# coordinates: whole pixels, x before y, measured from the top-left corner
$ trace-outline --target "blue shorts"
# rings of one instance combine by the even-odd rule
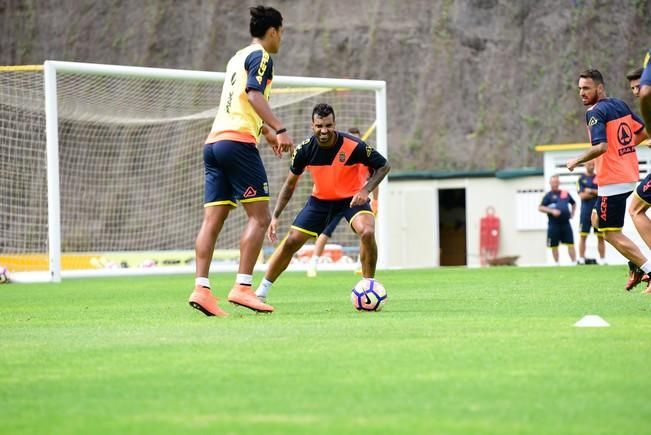
[[[331,238],[337,226],[343,217],[343,214],[335,218],[330,221],[326,227],[321,233],[325,235],[329,238]]]
[[[359,206],[350,207],[351,198],[339,200],[323,200],[310,196],[306,204],[296,217],[291,228],[315,237],[324,232],[327,227],[334,222],[338,223],[341,218],[345,218],[350,223],[357,214],[365,213],[373,215],[369,202]]]
[[[204,195],[204,207],[220,205],[230,205],[236,207],[238,199],[241,203],[260,201],[269,201],[269,192],[267,175],[258,150],[255,144],[225,140],[204,145],[205,186]]]
[[[606,197],[598,196],[595,208],[599,218],[598,221],[599,225],[598,227],[599,231],[618,231],[622,230],[624,223],[627,208],[626,205],[626,201],[631,192],[627,192],[625,193]]]
[[[650,59],[642,74],[640,81],[640,86],[644,85],[651,86],[651,61]],[[651,49],[649,52],[651,56]]]
[[[645,203],[648,205],[651,205],[651,172],[638,184],[635,191],[635,195]]]
[[[582,204],[579,221],[580,223],[580,229],[579,233],[582,235],[588,235],[592,229],[599,237],[600,235],[598,232],[597,228],[593,227],[591,219],[592,211],[594,210],[597,202],[595,197],[594,202],[591,207],[586,205]]]
[[[547,247],[557,247],[559,244],[559,242],[570,245],[574,244],[572,228],[569,221],[561,224],[549,224],[547,234]]]

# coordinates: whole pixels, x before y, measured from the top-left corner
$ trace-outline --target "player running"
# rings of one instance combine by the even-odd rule
[[[634,189],[639,177],[638,163],[635,146],[646,138],[643,121],[621,100],[607,97],[602,73],[592,68],[580,74],[578,84],[579,94],[584,105],[588,107],[585,117],[592,147],[576,158],[567,161],[566,166],[571,171],[580,164],[595,159],[599,181],[597,202],[592,223],[603,233],[606,240],[625,257],[629,260],[630,274],[624,289],[630,290],[640,282],[645,274],[651,273],[651,264],[636,245],[622,232],[626,210],[626,200]]]

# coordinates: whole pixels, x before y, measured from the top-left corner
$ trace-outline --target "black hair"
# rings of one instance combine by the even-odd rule
[[[644,68],[638,68],[629,72],[626,76],[626,77],[629,81],[636,80],[640,79],[644,70]]]
[[[312,114],[312,120],[314,120],[315,115],[317,115],[322,118],[324,118],[328,116],[328,115],[332,115],[333,119],[334,122],[335,118],[335,113],[333,108],[329,104],[323,103],[318,103],[314,108]]]
[[[602,73],[596,69],[587,69],[580,74],[579,77],[580,78],[592,79],[596,84],[605,84]]]
[[[251,17],[250,22],[250,33],[252,37],[261,38],[265,35],[268,29],[272,27],[278,29],[283,25],[283,19],[281,13],[277,10],[271,7],[267,7],[261,5],[249,8]]]

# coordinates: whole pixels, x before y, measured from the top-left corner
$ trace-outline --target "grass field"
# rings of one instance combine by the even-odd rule
[[[271,315],[260,315],[226,306],[233,315],[227,319],[208,318],[186,305],[193,279],[188,276],[68,280],[60,284],[0,285],[0,433],[97,434],[185,433],[336,434],[386,433],[505,434],[651,434],[651,295],[623,291],[625,266],[588,266],[555,268],[448,269],[380,272],[377,277],[388,288],[389,300],[382,313],[357,313],[349,303],[349,290],[358,278],[349,273],[323,273],[313,280],[295,272],[283,275],[269,296],[277,311]],[[586,314],[598,314],[612,325],[608,328],[573,328],[573,324]],[[212,277],[222,298],[234,275],[227,274]]]

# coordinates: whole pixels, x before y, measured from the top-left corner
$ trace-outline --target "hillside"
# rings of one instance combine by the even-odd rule
[[[458,0],[362,0],[353,2],[345,0],[273,1],[266,2],[280,9],[285,18],[286,31],[282,51],[275,57],[276,74],[379,79],[388,81],[390,155],[395,170],[501,169],[506,167],[541,166],[542,158],[532,148],[539,143],[585,142],[586,138],[582,108],[575,89],[577,73],[590,66],[600,69],[606,77],[609,94],[633,104],[624,73],[640,64],[646,47],[650,44],[646,30],[651,27],[651,2],[642,0],[618,2],[595,0]],[[197,0],[96,1],[89,0],[0,0],[0,64],[36,64],[48,59],[221,71],[234,51],[249,42],[247,3],[236,0],[219,1]]]

